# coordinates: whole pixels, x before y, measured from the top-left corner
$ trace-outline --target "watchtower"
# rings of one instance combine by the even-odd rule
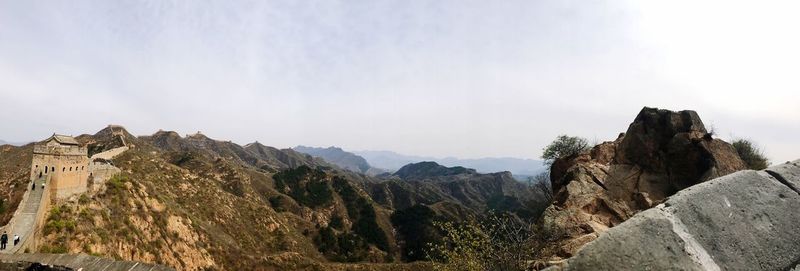
[[[76,194],[82,193],[87,191],[87,182],[89,174],[89,161],[87,148],[80,145],[73,137],[64,135],[53,134],[50,138],[34,145],[34,149],[31,170],[31,180],[38,180],[48,175],[52,175],[48,184],[50,191],[54,192],[56,199],[64,199]]]

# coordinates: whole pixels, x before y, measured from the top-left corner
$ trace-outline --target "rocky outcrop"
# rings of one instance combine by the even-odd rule
[[[394,173],[393,175],[405,180],[424,180],[433,181],[441,178],[442,177],[451,177],[457,175],[461,175],[478,174],[474,169],[470,169],[459,166],[453,167],[446,167],[434,162],[427,161],[425,162],[414,163],[404,166]]]
[[[574,257],[548,270],[773,270],[797,270],[800,266],[800,233],[797,229],[797,223],[800,219],[800,192],[796,189],[800,181],[800,160],[772,167],[764,171],[742,171],[712,180],[683,190],[672,196],[665,202],[634,216],[587,245]]]
[[[654,206],[684,188],[746,168],[731,145],[714,137],[705,128],[697,113],[693,111],[672,111],[646,107],[641,111],[625,133],[620,135],[615,141],[605,142],[577,155],[556,160],[551,167],[551,180],[554,192],[554,202],[544,213],[541,222],[547,231],[558,238],[547,249],[553,260],[570,257],[585,244],[594,240],[602,233],[628,219],[638,212]]]

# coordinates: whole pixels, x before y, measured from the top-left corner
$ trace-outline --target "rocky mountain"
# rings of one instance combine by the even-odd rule
[[[389,151],[357,151],[353,153],[365,158],[372,166],[392,171],[399,169],[408,164],[416,163],[426,161],[432,161],[445,166],[462,166],[468,168],[472,168],[481,173],[487,173],[508,171],[517,176],[532,176],[542,172],[546,169],[541,160],[513,158],[492,158],[462,159],[450,157],[445,158],[405,155]]]
[[[347,152],[337,147],[320,148],[303,146],[298,146],[293,148],[294,151],[307,154],[324,159],[326,161],[345,169],[355,172],[373,175],[384,173],[384,170],[372,167],[364,158],[350,152]]]
[[[485,174],[462,168],[448,168],[428,163],[407,166],[401,174],[378,177],[348,170],[319,158],[290,149],[277,149],[256,142],[243,146],[227,141],[212,139],[200,133],[183,136],[171,131],[160,131],[148,136],[133,136],[122,127],[111,125],[96,133],[76,137],[92,154],[122,147],[129,148],[110,161],[122,172],[88,193],[54,205],[37,240],[40,253],[83,253],[119,259],[163,264],[183,270],[429,270],[427,263],[407,263],[422,255],[425,242],[438,240],[438,234],[431,221],[438,220],[458,221],[491,210],[508,211],[526,217],[534,217],[536,204],[544,206],[531,189],[513,180],[508,172]],[[0,218],[7,219],[13,213],[28,182],[32,145],[17,147],[6,145],[1,147],[0,166],[0,192],[8,196]]]
[[[456,208],[464,208],[472,212],[480,212],[492,209],[503,211],[515,212],[524,217],[533,217],[544,208],[543,196],[527,186],[515,180],[509,172],[502,172],[486,174],[478,173],[474,170],[461,167],[445,167],[433,162],[421,162],[407,165],[396,172],[386,181],[369,184],[371,194],[375,200],[395,209],[403,209],[411,207],[416,204],[435,205],[447,205],[447,203],[455,203]],[[457,214],[463,211],[454,210],[439,210],[445,213]]]
[[[583,153],[557,159],[552,165],[550,178],[555,192],[554,201],[543,214],[540,222],[554,238],[547,248],[551,262],[570,257],[585,244],[595,239],[610,228],[619,224],[641,211],[654,206],[682,189],[711,179],[745,169],[745,165],[731,145],[719,139],[707,131],[695,111],[673,111],[644,107],[625,132],[615,140],[602,143]]]
[[[434,180],[441,179],[444,177],[450,177],[458,175],[476,175],[477,171],[473,169],[470,169],[459,166],[453,167],[447,167],[440,165],[435,162],[418,162],[420,163],[415,163],[404,166],[394,173],[393,175],[405,180]]]

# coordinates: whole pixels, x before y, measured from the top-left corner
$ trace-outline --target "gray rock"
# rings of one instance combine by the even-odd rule
[[[667,208],[675,213],[685,225],[687,230],[712,257],[717,264],[727,270],[783,270],[793,267],[800,258],[800,232],[797,227],[800,220],[800,195],[765,172],[741,171],[690,188],[680,192],[666,202]]]
[[[613,228],[593,242],[589,243],[563,266],[556,266],[546,269],[550,271],[561,270],[703,270],[701,265],[692,260],[685,248],[686,244],[680,236],[672,230],[672,223],[663,210],[654,208],[640,213],[619,226]]]
[[[634,216],[587,245],[560,267],[552,267],[547,270],[791,270],[800,264],[800,194],[765,171],[741,171],[687,188],[674,195],[664,203]],[[800,169],[795,163],[769,168],[774,172],[780,174],[784,179],[798,181]]]
[[[784,182],[794,190],[800,193],[800,159],[793,162],[789,162],[771,167],[765,170],[768,173],[776,177],[779,181]]]

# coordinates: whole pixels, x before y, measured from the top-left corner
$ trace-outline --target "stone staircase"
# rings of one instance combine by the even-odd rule
[[[9,254],[18,253],[29,247],[33,242],[33,237],[36,233],[37,224],[43,222],[48,210],[50,196],[47,192],[49,188],[42,189],[41,183],[49,184],[50,174],[34,180],[36,187],[33,191],[30,186],[26,187],[27,190],[17,210],[12,218],[7,225],[2,228],[7,233],[9,238],[9,242],[5,250],[0,250],[0,253]],[[14,247],[13,236],[16,234],[20,236],[20,243]]]

